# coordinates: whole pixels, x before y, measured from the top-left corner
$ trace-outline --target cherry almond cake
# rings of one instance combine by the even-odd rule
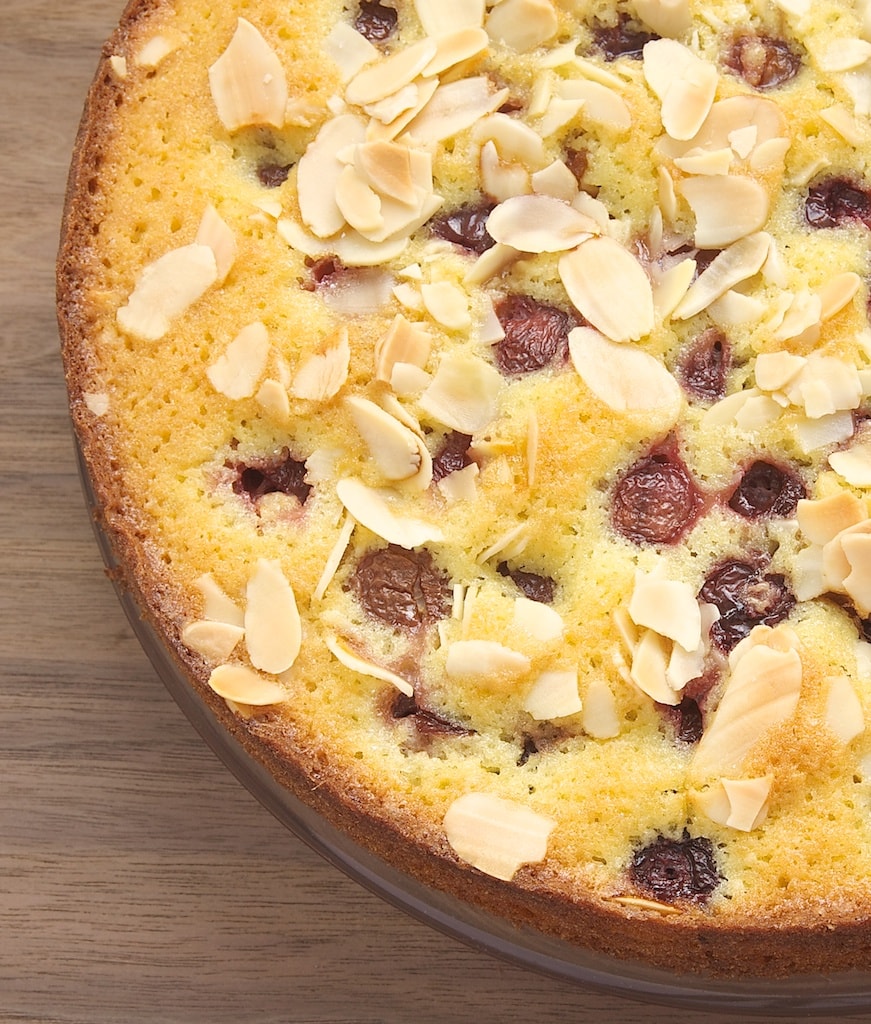
[[[629,0],[617,3],[554,0],[133,0],[104,50],[73,158],[59,261],[59,315],[74,427],[121,577],[187,678],[238,742],[307,806],[407,875],[515,923],[593,950],[674,970],[740,977],[863,968],[871,951],[871,171],[871,4],[866,0]]]

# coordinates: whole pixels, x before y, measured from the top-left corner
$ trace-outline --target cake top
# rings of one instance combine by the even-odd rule
[[[792,0],[759,4],[646,0],[623,4],[506,0],[497,3],[225,4],[133,5],[102,66],[70,207],[62,304],[74,416],[100,499],[136,585],[195,680],[226,704],[248,735],[356,810],[456,864],[628,916],[748,928],[763,911],[791,925],[852,919],[867,904],[871,749],[864,725],[871,695],[867,397],[871,392],[867,273],[871,194],[865,178],[871,108],[871,15],[865,4]]]

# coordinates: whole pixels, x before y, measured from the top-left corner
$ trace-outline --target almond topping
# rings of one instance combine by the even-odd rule
[[[596,676],[589,683],[583,700],[582,725],[584,732],[596,739],[608,739],[618,736],[620,732],[620,720],[616,700],[611,688],[604,678]]]
[[[785,650],[767,644],[780,642],[767,627],[757,627],[750,636],[758,641],[740,651],[737,647],[730,658],[731,672],[722,699],[693,756],[692,767],[697,777],[719,775],[739,768],[748,754],[765,735],[792,716],[798,704],[802,678],[802,665],[797,651],[790,647]]]
[[[637,570],[633,592],[628,607],[630,616],[637,626],[650,628],[676,642],[687,651],[694,651],[701,643],[701,612],[694,590],[689,584],[664,578],[660,572],[646,573]]]
[[[578,693],[577,670],[557,670],[540,673],[523,702],[523,710],[530,714],[533,719],[540,721],[563,718],[578,713],[582,710],[582,703]]]
[[[581,244],[576,250],[561,257],[559,261],[559,274],[571,301],[590,323],[612,341],[638,340],[652,332],[655,322],[652,286],[646,274],[636,259],[614,239],[606,237],[594,237]]]
[[[438,52],[423,71],[425,77],[439,75],[458,64],[471,58],[486,50],[489,44],[489,38],[483,28],[467,27],[446,35],[439,35],[435,39]]]
[[[844,530],[857,525],[867,518],[865,504],[857,497],[848,491],[841,491],[829,497],[817,500],[801,499],[798,503],[796,515],[800,529],[810,543],[821,546],[828,543]]]
[[[270,125],[280,129],[284,124],[288,97],[286,76],[281,61],[257,29],[244,18],[239,18],[234,36],[227,48],[209,70],[209,83],[219,118],[226,129],[231,132],[250,125]]]
[[[363,657],[353,650],[337,637],[327,636],[325,640],[326,646],[341,664],[353,671],[391,684],[407,696],[412,696],[414,691],[412,685],[406,680],[397,674]]]
[[[646,82],[662,104],[662,123],[668,135],[679,140],[688,140],[696,135],[711,110],[718,82],[717,69],[694,54],[691,50],[672,39],[660,39],[645,44],[643,52],[643,69]]]
[[[242,627],[244,619],[244,613],[240,606],[227,595],[210,574],[206,573],[200,576],[193,583],[201,593],[203,600],[202,616],[205,619]]]
[[[846,746],[857,736],[865,731],[865,723],[862,705],[850,679],[843,674],[829,678],[825,717],[827,726],[841,743]]]
[[[357,478],[348,477],[339,481],[336,487],[337,495],[347,510],[360,524],[388,542],[410,549],[429,542],[436,542],[443,539],[443,534],[438,527],[414,518],[400,516],[394,509],[393,504],[397,496],[392,493],[370,488]]]
[[[691,15],[689,5],[689,0],[635,0],[635,9],[640,19],[660,36],[675,38],[682,36],[691,26]]]
[[[871,487],[871,442],[857,444],[845,450],[832,453],[828,459],[829,465],[852,486],[862,488]]]
[[[168,252],[144,268],[126,304],[117,310],[117,320],[121,328],[127,333],[147,341],[159,341],[169,330],[173,320],[182,314],[217,281],[218,275],[215,253],[210,246],[193,243]]]
[[[345,97],[349,103],[361,106],[379,101],[394,93],[417,78],[436,55],[437,48],[434,40],[427,38],[377,61],[361,70],[348,84],[345,91]]]
[[[667,672],[672,645],[662,636],[653,630],[648,629],[644,631],[633,653],[630,678],[641,690],[657,703],[674,706],[680,703],[680,695],[673,689],[668,681]]]
[[[331,30],[324,43],[325,53],[338,64],[344,82],[348,81],[366,65],[378,59],[379,55],[377,48],[345,21],[338,21]]]
[[[686,179],[678,185],[678,190],[688,202],[696,219],[694,242],[701,248],[723,248],[759,230],[767,221],[769,210],[769,198],[764,188],[751,178],[734,175],[712,175]]]
[[[524,195],[508,199],[496,206],[489,216],[487,223],[487,231],[495,241],[509,245],[518,250],[529,253],[560,252],[572,249],[599,232],[596,223],[564,201],[544,195]]]
[[[345,219],[335,199],[336,192],[344,167],[337,155],[348,146],[365,140],[366,126],[363,119],[351,114],[346,114],[329,120],[320,130],[297,164],[297,185],[300,213],[303,221],[319,238],[327,238],[337,233],[345,224]]]
[[[288,698],[282,685],[264,677],[246,666],[238,664],[223,664],[214,669],[209,678],[209,685],[217,694],[226,700],[253,707],[266,706],[283,702]]]
[[[760,271],[768,256],[771,240],[767,233],[760,232],[741,239],[721,252],[691,286],[684,298],[674,310],[673,317],[680,320],[688,319],[705,309],[713,302],[741,282],[754,276]]]
[[[515,600],[512,624],[512,629],[525,633],[542,642],[547,642],[561,638],[564,632],[565,624],[559,613],[546,604],[523,597],[519,597]]]
[[[467,28],[478,29],[483,26],[485,11],[485,0],[414,0],[414,7],[425,32],[429,37],[438,37]]]
[[[491,38],[521,53],[526,53],[546,42],[556,33],[558,26],[558,19],[552,3],[548,0],[501,0],[490,12],[484,26]]]
[[[422,284],[420,290],[424,306],[436,322],[450,330],[467,331],[471,325],[471,320],[466,292],[451,282],[444,281]]]
[[[297,371],[291,387],[291,393],[297,398],[315,401],[325,401],[335,396],[347,380],[350,357],[350,350],[347,326],[341,326],[334,337],[335,343],[326,349],[324,353],[311,356]]]
[[[422,369],[428,361],[432,344],[432,337],[421,325],[409,322],[402,314],[398,314],[394,319],[389,329],[377,342],[374,350],[376,379],[390,382],[396,363],[409,364]]]
[[[497,415],[499,395],[502,389],[502,377],[495,368],[477,357],[459,353],[451,353],[442,358],[432,382],[421,395],[419,402],[421,408],[440,423],[463,433],[475,434],[487,427]]]
[[[351,396],[345,400],[355,424],[380,472],[390,481],[406,480],[416,476],[415,483],[422,489],[428,487],[432,477],[432,461],[428,450],[420,437],[372,401],[358,396]]]
[[[351,516],[346,515],[338,537],[327,559],[317,585],[312,594],[312,601],[321,601],[337,571],[351,538],[356,522]]]
[[[510,881],[522,866],[541,862],[546,857],[548,837],[557,824],[554,820],[531,810],[518,802],[484,793],[468,793],[454,800],[444,818],[445,833],[450,846],[461,859],[486,874],[505,881]]]
[[[767,816],[770,792],[774,779],[770,774],[763,777],[748,779],[722,779],[707,791],[695,794],[695,801],[706,815],[713,821],[740,831],[750,832],[759,827]]]
[[[182,630],[181,639],[184,644],[204,657],[208,663],[216,665],[226,661],[244,635],[244,628],[221,622],[202,620],[189,623]]]
[[[845,272],[832,278],[818,290],[821,306],[820,317],[823,322],[834,316],[848,305],[859,291],[862,282],[859,276],[853,272]]]
[[[474,125],[482,118],[498,109],[508,97],[508,89],[496,90],[490,78],[483,75],[440,85],[424,108],[407,127],[407,134],[418,145],[429,146],[452,137]]]
[[[260,557],[247,586],[245,617],[245,641],[252,664],[257,668],[273,674],[284,672],[292,666],[300,650],[302,636],[300,619],[292,587],[277,562]]]
[[[523,654],[494,641],[472,639],[456,641],[449,646],[445,664],[445,671],[450,679],[463,678],[478,681],[496,689],[527,674],[531,666],[529,658]]]
[[[871,611],[871,533],[861,532],[843,534],[840,543],[841,549],[849,565],[850,570],[843,580],[843,590],[851,599],[860,615],[867,616]]]
[[[209,203],[201,221],[195,240],[197,244],[209,246],[213,251],[215,256],[217,273],[216,284],[221,285],[226,278],[236,258],[237,246],[234,234],[213,206]]]
[[[675,379],[658,359],[636,348],[610,341],[598,332],[586,327],[572,329],[569,336],[569,349],[573,365],[585,383],[598,399],[617,412],[659,409],[672,422],[676,419],[682,406],[682,392]]]
[[[559,83],[556,97],[549,106],[541,127],[542,135],[548,135],[557,129],[560,118],[556,112],[562,108],[566,113],[573,110],[581,112],[581,116],[587,121],[608,127],[616,132],[626,132],[631,128],[632,120],[631,113],[625,101],[619,93],[610,87],[588,79],[572,79]]]
[[[238,400],[250,397],[254,394],[258,383],[265,370],[270,345],[267,329],[261,322],[257,321],[242,329],[220,357],[205,371],[215,390],[232,400]]]

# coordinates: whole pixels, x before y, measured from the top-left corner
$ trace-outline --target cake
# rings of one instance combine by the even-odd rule
[[[843,0],[629,0],[615,4],[574,0],[247,0],[132,0],[102,54],[73,157],[58,265],[59,320],[74,429],[121,579],[193,688],[242,747],[303,802],[403,873],[506,919],[587,949],[678,971],[744,977],[863,968],[871,951],[871,377],[868,280],[871,220],[871,5]]]

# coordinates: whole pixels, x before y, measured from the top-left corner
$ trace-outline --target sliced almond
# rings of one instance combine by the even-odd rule
[[[548,839],[556,824],[554,820],[531,810],[518,802],[484,793],[468,793],[453,801],[444,818],[446,839],[457,856],[486,874],[505,881],[510,881],[522,866],[541,862],[546,857]]]
[[[388,481],[407,480],[415,476],[417,485],[422,489],[428,487],[432,477],[432,459],[425,444],[419,436],[375,403],[359,396],[349,396],[345,401],[354,422],[379,470]]]
[[[678,191],[688,202],[696,219],[694,239],[697,247],[713,249],[723,248],[760,230],[767,220],[770,205],[767,191],[752,178],[736,175],[713,175],[685,179],[678,186]]]
[[[529,253],[562,252],[572,249],[599,232],[598,225],[565,201],[548,196],[533,194],[513,197],[497,205],[489,215],[487,223],[487,231],[495,241],[509,245],[518,250]]]
[[[484,28],[474,27],[468,27],[435,36],[437,51],[434,57],[421,73],[426,76],[440,75],[449,69],[484,52],[489,44],[489,38]]]
[[[828,458],[829,465],[852,486],[860,488],[871,487],[871,442],[856,444],[845,450],[834,452]]]
[[[268,331],[262,322],[256,321],[242,329],[219,358],[207,369],[206,373],[215,390],[232,400],[238,400],[250,397],[256,392],[257,385],[265,370],[270,346]]]
[[[202,618],[241,627],[243,627],[244,613],[241,607],[227,595],[210,574],[206,573],[198,577],[194,582],[195,587],[200,591],[203,599]]]
[[[871,533],[857,532],[842,535],[841,548],[851,571],[843,578],[843,590],[849,596],[860,615],[867,616],[871,611]]]
[[[414,0],[414,7],[423,28],[427,35],[434,38],[467,28],[478,29],[483,26],[485,11],[485,0]]]
[[[348,165],[343,168],[336,185],[335,201],[345,221],[356,230],[367,236],[374,236],[384,229],[381,197],[360,177],[352,166]]]
[[[797,651],[775,649],[760,643],[749,648],[735,663],[720,703],[693,755],[692,770],[698,778],[728,773],[739,769],[748,754],[770,731],[790,718],[798,705],[802,678],[802,664]]]
[[[676,642],[687,651],[695,651],[701,641],[701,612],[694,589],[687,583],[663,578],[661,574],[637,571],[635,579],[634,589],[628,606],[629,614],[637,626],[650,628]]]
[[[186,624],[181,633],[181,639],[184,644],[204,657],[208,663],[215,665],[225,662],[230,656],[244,635],[244,628],[226,623],[208,620],[201,620]]]
[[[844,272],[833,277],[817,290],[821,305],[820,317],[823,322],[834,316],[849,304],[861,288],[861,278],[853,272]]]
[[[482,146],[488,142],[492,142],[495,151],[502,160],[523,164],[528,171],[542,170],[547,164],[547,156],[541,135],[522,121],[503,113],[493,113],[479,121],[472,130],[472,139]]]
[[[338,65],[344,82],[348,81],[366,65],[372,63],[380,56],[377,48],[347,22],[339,19],[333,27],[324,42],[324,53]]]
[[[663,126],[670,137],[679,140],[694,139],[712,108],[719,79],[716,67],[702,60],[685,65],[682,74],[669,84],[662,99],[661,118]]]
[[[360,524],[388,542],[410,549],[431,542],[443,540],[442,532],[438,527],[413,517],[407,517],[395,512],[396,494],[369,487],[357,478],[348,477],[339,481],[336,487],[338,497],[347,510]]]
[[[301,624],[294,593],[290,583],[277,562],[260,557],[247,586],[244,624],[246,645],[252,664],[257,668],[276,675],[286,671],[292,666],[300,650],[302,637]]]
[[[495,641],[475,639],[456,641],[449,646],[445,664],[446,673],[450,679],[462,678],[497,687],[526,675],[531,667],[530,659],[524,654]]]
[[[209,69],[209,84],[219,118],[226,129],[232,132],[250,125],[270,125],[279,129],[284,125],[288,98],[287,79],[280,59],[258,30],[246,19],[239,17],[236,30],[226,50]]]
[[[573,304],[593,326],[612,341],[638,340],[651,332],[655,324],[655,315],[651,282],[638,262],[631,253],[612,238],[594,237],[582,243],[576,250],[561,257],[558,266],[560,277]]]
[[[301,216],[304,224],[320,238],[327,238],[339,232],[345,225],[345,218],[335,198],[339,182],[345,166],[337,156],[347,146],[366,141],[366,123],[364,119],[352,114],[344,114],[327,121],[297,163],[297,190]]]
[[[486,19],[484,27],[491,38],[521,53],[527,53],[551,39],[558,29],[557,15],[551,0],[502,0],[490,12]]]
[[[582,711],[582,704],[578,691],[578,679],[576,670],[553,670],[541,673],[534,682],[523,703],[523,710],[530,714],[533,719],[540,721],[564,718]]]
[[[146,341],[159,341],[170,329],[173,321],[182,314],[218,280],[217,264],[214,252],[210,246],[193,243],[170,251],[145,267],[125,305],[117,310],[117,323],[126,333]]]
[[[709,790],[695,794],[695,801],[705,814],[713,821],[740,831],[750,832],[759,827],[767,815],[770,792],[774,779],[770,774],[762,777],[749,779],[723,779],[713,785]]]
[[[361,106],[382,100],[416,79],[436,55],[437,49],[434,39],[426,38],[419,42],[398,50],[390,55],[382,58],[362,69],[346,86],[345,97],[349,103]]]
[[[216,667],[212,672],[208,681],[213,691],[226,700],[252,707],[266,706],[284,702],[287,698],[286,690],[279,684],[264,677],[246,666],[239,664],[226,664]]]
[[[195,240],[197,244],[209,246],[213,251],[215,256],[217,275],[215,283],[219,285],[223,283],[231,270],[237,254],[237,244],[232,230],[220,216],[214,206],[209,203],[200,223]]]
[[[661,36],[672,38],[679,38],[691,27],[692,21],[689,0],[635,0],[635,8],[640,19],[655,32]]]
[[[630,412],[636,410],[660,410],[673,423],[682,408],[683,394],[677,382],[660,361],[639,349],[610,341],[598,332],[586,327],[572,329],[569,336],[569,350],[573,365],[585,383],[598,399],[616,412]]]
[[[436,322],[450,330],[459,331],[467,331],[471,325],[468,296],[463,289],[449,281],[422,283],[420,290],[424,306]]]
[[[429,102],[407,126],[406,132],[416,145],[431,146],[454,136],[476,124],[480,119],[499,109],[508,97],[508,89],[497,90],[489,76],[481,75],[439,85]]]
[[[618,90],[598,82],[587,79],[572,79],[559,84],[559,97],[549,107],[549,113],[545,120],[552,124],[543,124],[541,128],[542,134],[546,136],[551,128],[556,129],[554,112],[561,106],[568,112],[573,109],[580,111],[583,119],[591,123],[604,126],[618,133],[623,133],[629,130],[632,124],[632,117],[628,106]]]
[[[526,166],[518,163],[507,163],[501,160],[496,145],[492,140],[487,140],[482,147],[480,155],[480,178],[482,189],[489,195],[498,201],[504,201],[512,197],[529,193],[532,187],[530,174]],[[492,247],[479,258],[483,259],[496,247]],[[512,247],[510,251],[516,256],[516,251]]]
[[[350,516],[346,515],[338,536],[334,545],[329,554],[318,582],[312,594],[312,601],[320,601],[325,594],[336,573],[347,548],[356,525],[355,520]]]
[[[533,173],[530,179],[533,192],[539,195],[549,196],[571,204],[578,197],[579,185],[575,175],[563,161],[558,159],[553,161],[546,167]]]
[[[818,59],[818,63],[821,69],[826,72],[837,72],[853,70],[867,63],[871,58],[871,42],[864,39],[848,37],[843,37],[832,40],[827,46]]]
[[[596,676],[589,683],[583,700],[582,725],[584,732],[596,739],[608,739],[620,735],[621,725],[616,700],[613,692],[607,681],[600,676]]]
[[[374,353],[376,379],[390,382],[396,363],[408,364],[420,368],[425,367],[430,355],[432,344],[432,337],[422,325],[411,322],[399,313],[394,319],[389,329],[376,343]]]
[[[542,642],[547,642],[562,638],[565,628],[564,621],[557,611],[546,604],[524,597],[520,597],[515,600],[512,622],[512,629],[525,633]]]
[[[673,312],[673,317],[680,320],[687,319],[697,314],[738,284],[755,276],[762,268],[770,252],[771,238],[767,233],[761,232],[743,238],[720,253],[697,279]]]
[[[487,427],[496,417],[498,409],[498,399],[504,383],[497,369],[477,357],[460,353],[451,353],[442,357],[432,382],[422,394],[419,401],[421,409],[441,424],[466,434],[475,434]]]
[[[799,527],[804,535],[810,543],[822,546],[834,539],[842,531],[858,524],[867,518],[865,503],[848,491],[841,491],[826,498],[817,500],[800,499],[797,506],[796,515]]]
[[[680,703],[681,697],[668,683],[667,672],[672,646],[671,642],[653,630],[647,629],[642,634],[633,654],[629,677],[641,690],[657,703],[674,706]]]
[[[347,326],[341,326],[332,339],[334,343],[327,348],[324,353],[311,356],[296,372],[291,388],[291,393],[297,398],[315,401],[325,401],[335,396],[346,382],[348,374],[350,357],[350,349]]]
[[[339,662],[354,672],[392,684],[401,692],[407,696],[412,696],[414,691],[412,684],[402,677],[388,669],[360,655],[339,638],[328,635],[325,639],[326,646]]]
[[[825,715],[826,724],[842,745],[847,746],[855,737],[865,732],[865,722],[863,708],[855,689],[849,677],[842,673],[829,679]]]

